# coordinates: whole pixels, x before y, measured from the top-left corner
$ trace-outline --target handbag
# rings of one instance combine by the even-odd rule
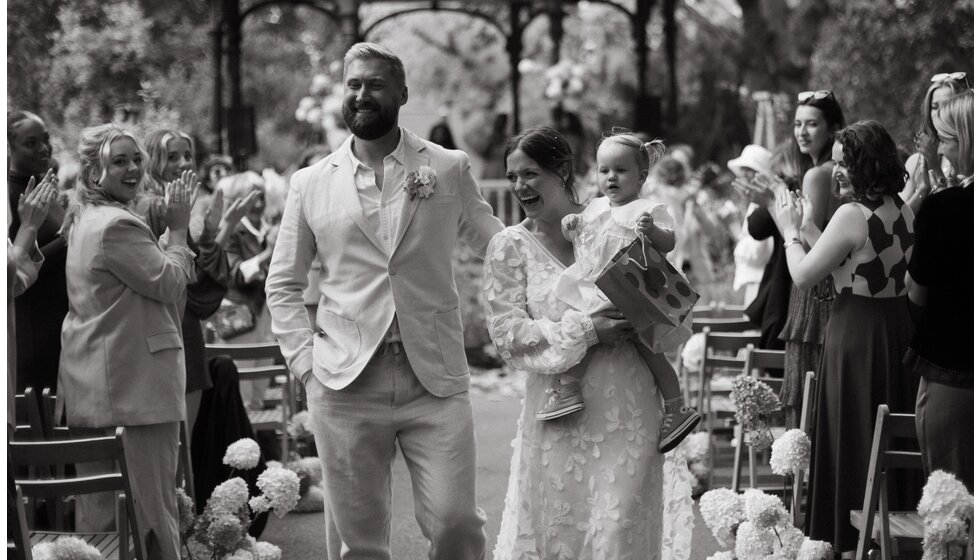
[[[209,329],[214,331],[217,337],[223,340],[227,340],[255,329],[255,317],[250,307],[246,304],[232,302],[226,299],[221,302],[217,311],[208,322]]]
[[[638,238],[616,253],[597,278],[596,284],[611,303],[619,310],[638,333],[647,333],[642,337],[647,340],[659,340],[682,325],[689,315],[700,296],[692,287],[686,277],[675,269],[666,257],[647,243],[645,236],[641,234]]]

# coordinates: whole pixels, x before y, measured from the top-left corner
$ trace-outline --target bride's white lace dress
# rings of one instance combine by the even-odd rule
[[[501,231],[491,240],[485,260],[485,306],[491,338],[502,358],[511,366],[528,372],[526,390],[516,436],[501,528],[494,552],[494,560],[650,560],[687,560],[690,555],[693,520],[690,473],[680,455],[658,453],[656,444],[662,419],[662,400],[652,377],[631,342],[587,347],[584,324],[590,317],[555,298],[554,284],[564,267],[521,224]],[[583,382],[584,411],[544,423],[533,418],[546,400],[547,375],[562,373],[585,358],[589,368]]]

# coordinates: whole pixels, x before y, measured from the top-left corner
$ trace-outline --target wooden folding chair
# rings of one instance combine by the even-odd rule
[[[13,475],[13,468],[8,459],[8,490],[7,507],[8,525],[7,558],[14,560],[33,560],[31,548],[29,531],[25,512],[23,495],[20,489],[15,483]]]
[[[810,417],[813,413],[816,402],[816,383],[815,372],[807,371],[804,382],[803,399],[800,414],[800,429],[813,441],[813,429],[810,423]],[[804,499],[804,486],[808,487],[809,467],[807,466],[794,474],[793,489],[793,496],[791,504],[791,517],[795,526],[801,529],[805,520]]]
[[[206,344],[207,359],[220,355],[225,355],[237,362],[244,360],[271,360],[273,365],[238,367],[239,379],[245,381],[266,379],[275,381],[281,384],[278,396],[275,389],[267,392],[265,402],[267,408],[258,411],[254,410],[247,410],[251,425],[256,430],[274,430],[280,434],[281,448],[281,461],[288,461],[291,442],[287,427],[295,402],[291,376],[277,342],[267,342],[248,344]]]
[[[26,387],[24,393],[15,395],[15,427],[13,438],[19,441],[39,441],[44,439],[44,432],[41,415],[35,393],[33,387]]]
[[[763,370],[784,370],[785,352],[780,350],[760,350],[750,345],[747,352],[745,366],[743,374],[754,377],[770,387],[778,396],[784,380],[759,374]],[[736,437],[735,455],[732,482],[732,490],[738,492],[741,488],[742,470],[744,455],[748,454],[749,482],[749,487],[768,491],[779,490],[781,487],[773,486],[760,487],[758,479],[757,453],[745,445],[745,431],[740,429]]]
[[[730,388],[713,388],[713,383],[718,373],[727,371],[733,373],[741,372],[745,366],[745,356],[738,356],[739,351],[750,345],[758,344],[758,334],[739,332],[715,332],[706,327],[703,331],[705,343],[698,375],[698,385],[696,401],[699,412],[703,414],[709,441],[709,452],[708,465],[711,475],[710,482],[714,484],[716,460],[716,436],[724,436],[730,439],[733,434],[734,414],[728,411],[712,412],[712,397],[722,397],[730,394]]]
[[[881,404],[878,408],[863,504],[863,510],[851,510],[850,522],[859,532],[856,558],[863,559],[868,553],[872,538],[880,543],[882,560],[892,560],[892,538],[924,539],[924,520],[914,511],[890,512],[887,497],[888,471],[897,469],[922,470],[923,465],[921,452],[895,450],[891,447],[893,439],[900,438],[916,440],[915,414],[892,414],[887,405]]]
[[[27,498],[57,500],[63,497],[105,492],[117,492],[116,532],[92,534],[45,531],[31,531],[30,536],[30,546],[55,540],[59,537],[68,535],[75,536],[96,547],[104,558],[126,560],[135,556],[136,560],[145,560],[146,551],[138,521],[124,450],[125,440],[125,429],[120,427],[110,436],[58,441],[24,442],[10,441],[8,448],[10,462],[13,467],[31,467],[42,469],[71,464],[115,461],[119,471],[98,475],[36,479],[29,478],[15,479],[15,483]]]
[[[69,437],[68,429],[64,421],[64,416],[65,408],[63,399],[59,399],[52,389],[47,387],[42,390],[41,406],[42,422],[46,439],[65,439]]]

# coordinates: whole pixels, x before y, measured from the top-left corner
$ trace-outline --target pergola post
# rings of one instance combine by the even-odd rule
[[[631,18],[637,73],[637,86],[634,113],[634,129],[643,130],[649,126],[644,117],[648,112],[643,105],[649,102],[648,95],[648,62],[650,49],[648,43],[647,25],[651,16],[653,0],[636,0],[636,11]]]
[[[223,97],[222,63],[223,53],[223,38],[221,0],[214,0],[211,5],[211,11],[212,29],[210,33],[212,45],[213,100],[212,131],[211,148],[213,153],[223,153],[223,114],[224,110]]]
[[[519,65],[523,52],[523,29],[520,23],[520,0],[511,0],[509,4],[509,14],[510,32],[508,36],[506,45],[510,70],[510,80],[512,111],[511,121],[514,135],[518,134],[521,130],[520,115],[520,83],[521,79]]]
[[[676,0],[663,0],[664,32],[665,39],[664,44],[665,48],[667,72],[667,129],[673,129],[677,123],[678,101],[678,84],[676,67],[677,57],[677,23],[675,14]]]

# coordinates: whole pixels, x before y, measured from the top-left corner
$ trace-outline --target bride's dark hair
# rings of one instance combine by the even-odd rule
[[[566,193],[572,201],[578,203],[574,185],[574,167],[572,151],[567,141],[561,133],[551,127],[543,126],[536,126],[524,130],[508,139],[505,145],[504,160],[515,151],[519,150],[533,160],[544,169],[559,177],[562,181]]]

